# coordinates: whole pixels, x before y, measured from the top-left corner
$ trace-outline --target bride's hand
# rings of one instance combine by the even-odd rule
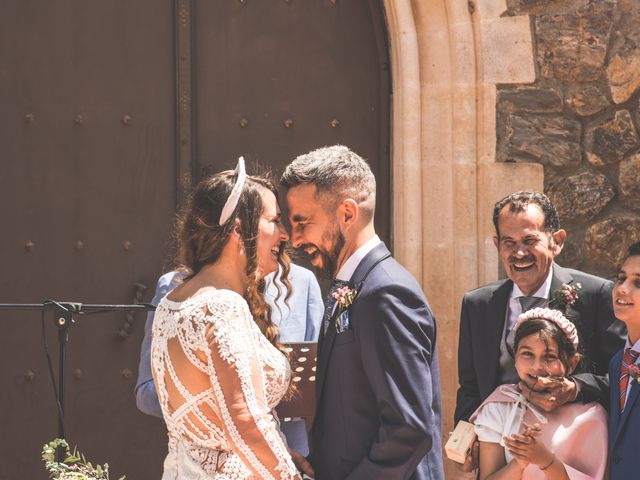
[[[289,452],[296,467],[302,472],[311,477],[314,477],[314,471],[311,465],[307,459],[300,453],[293,449],[289,449]]]

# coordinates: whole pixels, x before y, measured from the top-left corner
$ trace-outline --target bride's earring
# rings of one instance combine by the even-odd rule
[[[241,246],[239,252],[241,256],[244,256],[245,252],[244,248],[242,247]]]

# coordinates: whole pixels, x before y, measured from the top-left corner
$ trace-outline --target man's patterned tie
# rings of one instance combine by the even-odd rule
[[[518,298],[519,302],[522,308],[522,314],[532,309],[543,305],[547,300],[541,297],[530,297],[522,296]]]
[[[337,279],[334,279],[329,289],[325,302],[325,308],[322,325],[323,327],[323,336],[326,332],[328,327],[333,313],[336,300],[333,295],[339,289],[345,286],[349,285],[349,282]]]
[[[630,374],[629,373],[629,366],[634,365],[640,353],[635,351],[630,348],[625,349],[621,366],[619,386],[619,394],[620,412],[624,411],[624,406],[625,406],[627,389],[629,381]]]

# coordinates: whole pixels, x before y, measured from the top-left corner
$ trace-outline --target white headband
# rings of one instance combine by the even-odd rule
[[[237,205],[247,177],[245,169],[244,157],[240,156],[235,171],[237,175],[237,179],[227,200],[220,214],[219,225],[223,225],[229,220]]]

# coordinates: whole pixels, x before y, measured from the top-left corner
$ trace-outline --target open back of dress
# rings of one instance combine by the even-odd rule
[[[249,478],[282,479],[298,478],[273,410],[287,390],[290,378],[290,368],[286,357],[267,340],[253,320],[246,301],[236,292],[210,289],[181,303],[164,298],[158,306],[154,320],[151,359],[154,378],[169,436],[169,454],[166,460],[163,480],[194,479],[242,479]]]

